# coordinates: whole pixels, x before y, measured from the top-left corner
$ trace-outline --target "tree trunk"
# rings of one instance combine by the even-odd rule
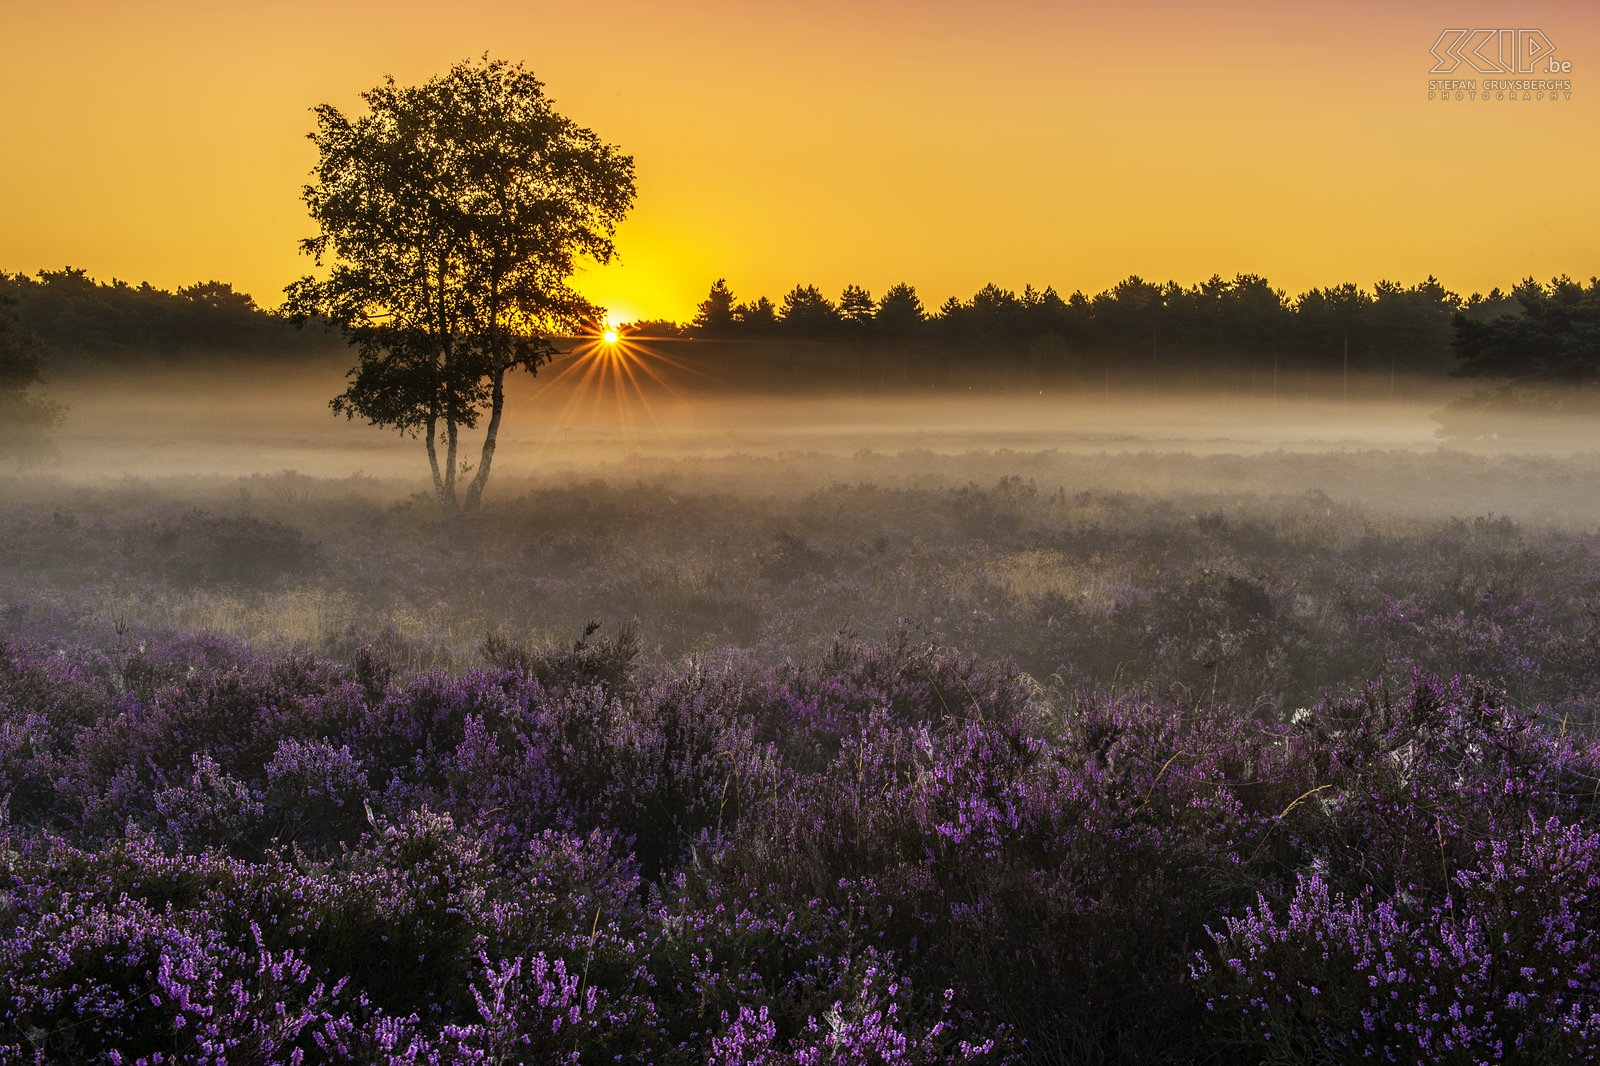
[[[447,274],[447,261],[441,250],[438,267],[440,280],[439,288],[440,302],[438,322],[443,341],[440,356],[440,371],[443,381],[449,383],[454,369],[455,349],[453,335],[455,325],[447,311],[444,298],[444,280]],[[455,489],[457,464],[458,426],[453,414],[446,414],[446,460],[440,497],[441,505],[447,510],[457,510],[458,504]]]
[[[458,436],[458,426],[454,418],[446,418],[446,440],[447,448],[443,487],[442,503],[448,511],[458,509],[458,502],[455,487],[457,468]]]
[[[467,487],[464,508],[471,513],[480,509],[482,494],[490,473],[497,444],[498,431],[502,416],[504,399],[504,378],[511,365],[505,358],[505,342],[500,321],[501,275],[497,262],[491,276],[489,308],[490,315],[489,328],[492,375],[491,409],[476,473]]]
[[[477,511],[481,505],[481,496],[489,476],[497,444],[498,431],[503,411],[504,395],[504,378],[508,368],[502,364],[496,363],[492,388],[491,413],[486,429],[477,472],[467,489],[464,506],[467,511]]]
[[[445,486],[438,457],[436,443],[436,419],[431,417],[426,420],[425,444],[430,466],[436,497],[441,506],[448,506]]]

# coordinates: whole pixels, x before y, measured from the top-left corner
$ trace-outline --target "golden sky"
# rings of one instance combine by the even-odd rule
[[[621,263],[585,272],[579,287],[617,317],[687,317],[719,275],[742,300],[814,283],[832,296],[850,282],[877,292],[906,280],[933,306],[992,282],[1095,292],[1132,273],[1189,284],[1215,273],[1259,272],[1290,292],[1337,282],[1418,281],[1432,273],[1461,293],[1536,276],[1600,274],[1600,4],[1360,1],[1312,6],[1281,3],[950,3],[937,0],[789,5],[623,0],[604,6],[538,2],[286,2],[247,6],[174,0],[58,0],[8,6],[0,17],[7,162],[0,169],[0,270],[82,267],[93,276],[173,287],[215,277],[276,306],[283,286],[310,267],[295,245],[312,232],[299,195],[313,162],[310,107],[328,101],[350,112],[386,73],[413,84],[484,53],[529,65],[562,112],[636,158],[639,199],[619,234]],[[1569,99],[1428,101],[1432,46],[1446,28],[1540,28],[1572,72]]]

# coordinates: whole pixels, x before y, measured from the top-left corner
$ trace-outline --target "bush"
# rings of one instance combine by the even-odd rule
[[[1148,690],[1049,692],[1008,662],[967,655],[905,627],[876,642],[841,637],[812,657],[768,665],[746,651],[640,663],[624,642],[504,655],[490,670],[401,672],[366,650],[345,666],[202,635],[150,642],[112,657],[14,642],[0,646],[0,1049],[22,1062],[277,1060],[657,1062],[661,1063],[1345,1061],[1369,1052],[1407,1061],[1583,1061],[1600,1051],[1600,831],[1600,748],[1577,731],[1550,730],[1485,682],[1420,674],[1293,710],[1172,699]],[[1222,576],[1195,602],[1257,616],[1262,600]]]

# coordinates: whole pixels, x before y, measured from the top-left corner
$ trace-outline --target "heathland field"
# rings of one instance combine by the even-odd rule
[[[1600,459],[1575,424],[1524,442],[1436,443],[1425,405],[1250,404],[1247,411],[1113,399],[673,404],[613,414],[518,412],[481,513],[444,515],[420,481],[421,447],[299,407],[91,393],[67,384],[61,463],[0,484],[0,1060],[21,1062],[1148,1063],[1591,1061],[1600,1053],[1600,558]]]

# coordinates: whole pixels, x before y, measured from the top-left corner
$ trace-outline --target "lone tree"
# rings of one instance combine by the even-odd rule
[[[330,402],[334,411],[424,439],[438,501],[446,508],[476,510],[490,473],[503,412],[506,375],[516,367],[532,372],[557,353],[548,337],[592,320],[598,311],[568,285],[581,256],[605,263],[614,255],[614,231],[634,199],[633,159],[554,111],[538,80],[520,64],[465,61],[422,86],[400,87],[392,79],[362,95],[370,113],[352,120],[327,103],[315,108],[318,164],[302,195],[321,232],[301,243],[302,250],[330,268],[325,278],[305,277],[287,287],[286,309],[300,321],[317,314],[335,322],[360,355],[345,392]],[[488,416],[475,474],[458,502],[457,477],[472,471],[458,456],[461,430],[474,428],[485,412]]]
[[[41,372],[44,351],[38,340],[19,326],[14,297],[0,294],[0,455],[12,456],[20,464],[49,456],[54,451],[49,433],[63,421],[64,408],[34,391],[33,386],[42,382]]]

